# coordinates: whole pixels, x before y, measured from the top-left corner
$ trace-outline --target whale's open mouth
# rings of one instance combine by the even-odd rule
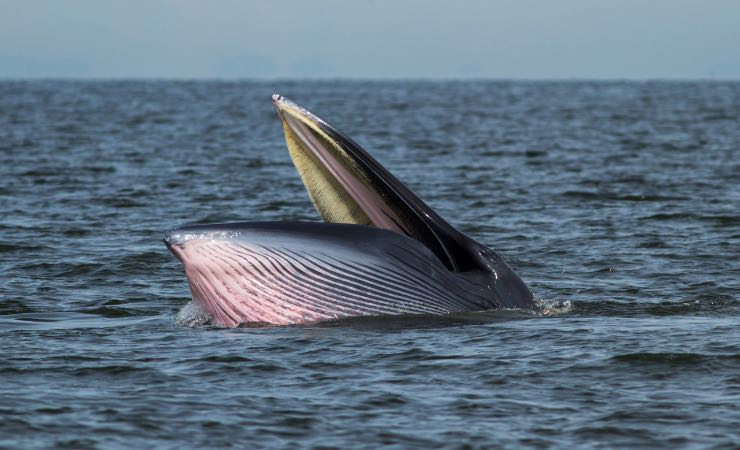
[[[462,271],[469,269],[467,238],[448,224],[420,199],[355,142],[326,121],[282,96],[275,94],[273,98],[273,103],[282,121],[290,155],[316,208],[326,222],[335,223],[361,224],[389,230],[414,238],[429,248],[449,270]]]

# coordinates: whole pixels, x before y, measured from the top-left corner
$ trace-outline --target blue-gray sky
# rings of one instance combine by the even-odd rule
[[[740,1],[734,0],[351,0],[124,0],[0,0],[0,77],[270,78],[275,77],[435,78],[740,78]]]

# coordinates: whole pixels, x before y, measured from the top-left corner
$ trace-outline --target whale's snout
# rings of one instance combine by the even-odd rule
[[[167,231],[163,233],[163,241],[168,248],[168,249],[172,250],[171,247],[175,245],[179,245],[181,240],[180,233],[175,229]]]
[[[278,114],[282,118],[282,112],[287,109],[301,110],[301,108],[285,97],[276,93],[272,95],[272,102],[273,106]]]
[[[172,229],[164,232],[162,239],[169,251],[183,263],[184,249],[186,241],[193,237],[191,236],[187,236],[186,233],[179,229]]]

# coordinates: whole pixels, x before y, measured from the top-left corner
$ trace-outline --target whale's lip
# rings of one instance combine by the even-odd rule
[[[226,224],[209,224],[187,225],[165,231],[163,234],[163,240],[167,247],[172,251],[174,247],[182,246],[189,241],[196,240],[232,239],[236,236],[240,235],[239,229],[245,225],[249,225],[251,223],[241,222]],[[255,225],[260,225],[262,222],[254,222]]]

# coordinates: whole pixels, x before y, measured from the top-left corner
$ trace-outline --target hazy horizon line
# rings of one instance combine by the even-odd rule
[[[391,76],[381,77],[345,77],[341,76],[331,77],[200,77],[174,76],[40,76],[12,77],[0,76],[0,82],[12,81],[139,81],[226,82],[291,82],[295,81],[324,82],[334,81],[339,82],[468,82],[480,81],[501,82],[645,82],[699,82],[703,81],[730,82],[740,81],[740,76],[736,77],[707,76],[701,77],[558,77],[479,77],[395,77]]]

